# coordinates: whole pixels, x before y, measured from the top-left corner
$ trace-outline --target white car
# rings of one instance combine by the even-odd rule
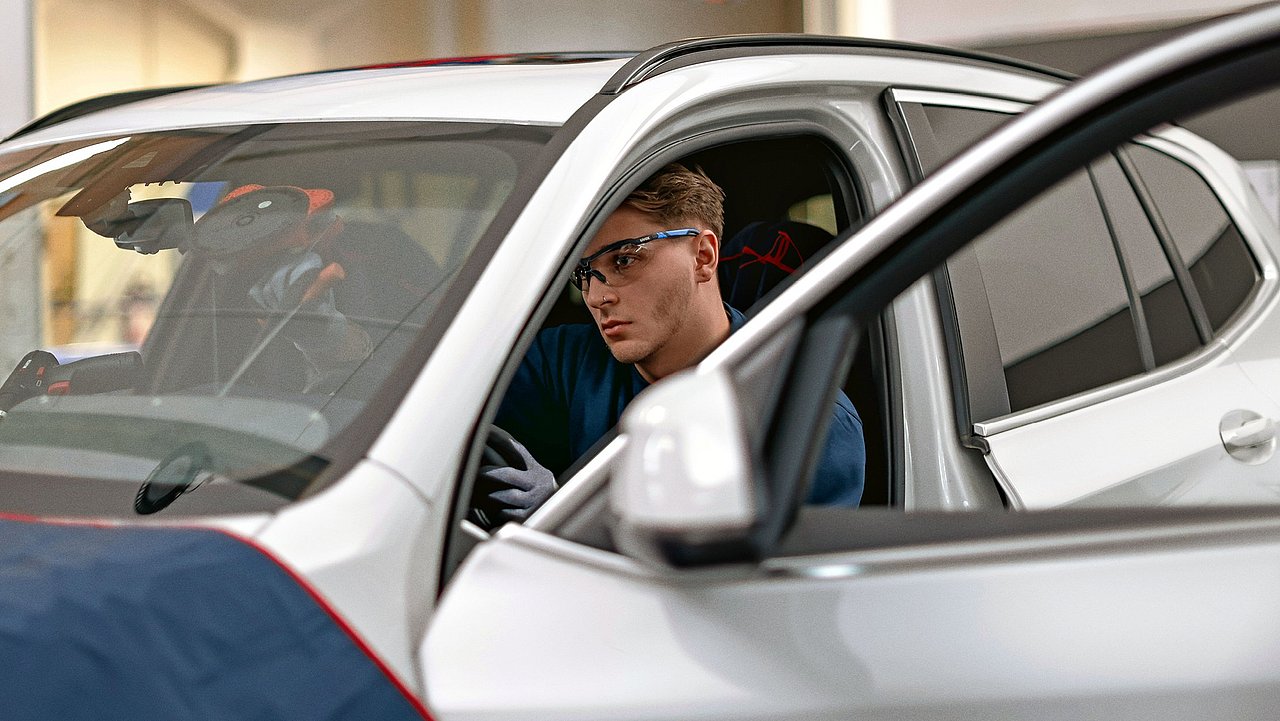
[[[382,718],[499,719],[1189,718],[1267,716],[1280,694],[1280,640],[1268,599],[1280,590],[1275,431],[1280,389],[1276,259],[1280,238],[1236,163],[1206,141],[1165,122],[1275,83],[1280,57],[1280,9],[1269,7],[1195,32],[1075,84],[1053,72],[964,52],[878,41],[800,36],[710,38],[671,44],[633,56],[514,57],[338,71],[89,103],[35,123],[0,145],[0,238],[9,378],[0,389],[0,651],[5,718]],[[727,190],[726,239],[785,272],[761,279],[728,262],[721,279],[749,322],[697,367],[649,388],[528,521],[490,531],[472,521],[472,486],[500,400],[534,334],[551,324],[589,320],[565,280],[602,219],[648,174],[675,159],[702,167]],[[860,510],[801,505],[837,388],[851,396],[865,424],[867,485]]]

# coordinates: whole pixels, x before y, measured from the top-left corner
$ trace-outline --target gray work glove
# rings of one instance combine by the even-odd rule
[[[297,309],[296,314],[281,330],[281,334],[293,342],[306,358],[314,374],[320,374],[362,359],[369,352],[369,337],[359,326],[349,321],[336,307],[332,285],[344,277],[345,273],[337,263],[326,266],[322,258],[312,250],[287,256],[248,290],[249,297],[259,308],[277,314],[286,314]],[[268,323],[280,321],[271,318]]]
[[[251,300],[262,309],[279,315],[297,309],[296,323],[292,322],[284,330],[285,335],[296,341],[312,341],[308,345],[339,341],[345,328],[346,318],[336,310],[332,289],[326,287],[304,302],[304,296],[319,277],[325,263],[319,255],[311,250],[287,256],[272,270],[256,282],[248,291]]]
[[[485,525],[494,526],[506,521],[523,522],[558,489],[554,474],[536,461],[526,448],[504,431],[495,427],[491,430],[477,480],[473,504],[488,521]]]

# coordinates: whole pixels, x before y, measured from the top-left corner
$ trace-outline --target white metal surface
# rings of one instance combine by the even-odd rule
[[[759,573],[671,577],[650,574],[634,563],[518,528],[479,548],[439,608],[424,651],[429,707],[444,721],[496,721],[500,719],[823,719],[1123,718],[1142,719],[1263,718],[1272,711],[1280,659],[1270,598],[1280,589],[1280,548],[1272,526],[1223,528],[1211,536],[1187,533],[1181,538],[1142,533],[1108,538],[993,542],[965,550],[959,545],[772,561]],[[835,566],[855,573],[827,574]]]
[[[351,470],[339,483],[312,498],[296,503],[280,512],[254,539],[279,561],[304,578],[391,669],[405,686],[421,694],[420,675],[414,655],[416,641],[422,633],[435,597],[439,563],[439,514],[432,514],[425,500],[402,478],[377,463],[364,461]]]
[[[456,418],[476,418],[498,371],[532,309],[590,221],[596,203],[627,156],[688,109],[719,98],[795,83],[954,85],[970,93],[998,87],[1007,95],[1036,98],[1056,88],[1056,83],[988,68],[919,58],[826,56],[814,58],[775,56],[711,62],[662,74],[629,89],[602,110],[563,154],[525,208],[436,349],[427,369],[407,392],[403,405],[369,453],[415,482],[429,498],[450,490],[453,478],[439,475],[438,468],[456,469],[464,439],[438,431],[432,418],[456,427]],[[736,333],[717,353],[726,352],[743,333]]]
[[[406,119],[495,121],[534,124],[561,124],[606,82],[624,61],[614,60],[562,65],[456,66],[343,71],[309,74],[194,90],[155,98],[82,117],[19,138],[13,148],[53,141],[126,132],[142,132],[176,128],[275,122]]]
[[[751,525],[757,512],[745,434],[731,383],[723,374],[685,372],[656,387],[631,403],[618,424],[627,440],[609,490],[612,511],[619,516],[618,533],[620,545],[632,540],[637,554],[651,554],[654,535],[669,531],[710,540],[727,532],[740,533]]]
[[[1192,357],[1141,376],[1068,399],[977,425],[991,447],[991,466],[1017,507],[1042,508],[1071,503],[1122,506],[1277,503],[1280,499],[1280,485],[1271,456],[1251,456],[1247,463],[1225,449],[1220,426],[1228,417],[1241,412],[1268,419],[1280,418],[1277,396],[1259,392],[1259,384],[1269,391],[1267,371],[1250,377],[1235,360],[1242,354],[1256,365],[1280,358],[1280,338],[1270,329],[1277,324],[1276,254],[1280,241],[1237,162],[1206,141],[1178,128],[1167,128],[1150,144],[1196,168],[1225,206],[1259,264],[1263,278],[1248,307],[1214,342]]]

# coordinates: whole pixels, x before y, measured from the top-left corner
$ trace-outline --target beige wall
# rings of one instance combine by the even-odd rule
[[[356,64],[428,57],[428,39],[423,29],[426,4],[420,0],[384,0],[359,4],[321,0],[294,8],[299,12],[262,11],[281,6],[233,0],[34,0],[34,42],[35,112],[43,113],[88,97],[118,91],[157,86],[236,81]]]
[[[40,114],[84,98],[109,92],[175,84],[221,82],[231,78],[235,67],[235,39],[227,28],[179,0],[35,0],[35,107]]]
[[[799,0],[646,0],[583,2],[579,0],[494,0],[486,3],[474,3],[470,29],[483,43],[478,52],[539,52],[551,50],[637,50],[673,40],[705,35],[772,32],[799,32],[803,30],[803,2]]]
[[[1023,0],[1013,3],[1000,0],[968,0],[964,2],[938,2],[934,0],[891,0],[895,38],[951,45],[987,44],[1021,38],[1098,34],[1181,24],[1257,4],[1257,0],[1163,0],[1154,3],[1120,2],[1113,0]],[[840,0],[844,2],[862,2],[867,0]]]
[[[243,80],[336,67],[443,56],[516,52],[640,49],[675,39],[701,35],[768,32],[803,31],[805,0],[371,0],[355,3],[344,0],[29,0],[34,11],[35,109],[39,114],[102,93],[148,87]]]

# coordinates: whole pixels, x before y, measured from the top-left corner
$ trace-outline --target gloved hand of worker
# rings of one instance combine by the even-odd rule
[[[489,526],[495,526],[505,521],[523,522],[558,489],[554,474],[537,462],[526,448],[501,429],[493,428],[490,433],[484,460],[479,471],[473,505],[481,511],[481,518],[487,518]]]
[[[306,298],[308,292],[316,282],[325,266],[323,259],[313,251],[287,254],[276,265],[249,289],[249,296],[261,309],[276,313],[286,313],[301,305],[306,300],[308,305],[326,306],[333,307],[333,293],[328,287],[312,293],[313,298]],[[314,310],[309,306],[308,311]]]
[[[305,355],[313,370],[322,374],[341,366],[362,360],[370,351],[370,341],[366,331],[348,320],[336,307],[332,286],[345,278],[345,272],[338,263],[326,264],[318,254],[311,250],[286,256],[248,290],[249,297],[258,307],[277,316],[267,319],[269,323],[283,322],[286,314],[294,314],[279,332],[287,338]]]

